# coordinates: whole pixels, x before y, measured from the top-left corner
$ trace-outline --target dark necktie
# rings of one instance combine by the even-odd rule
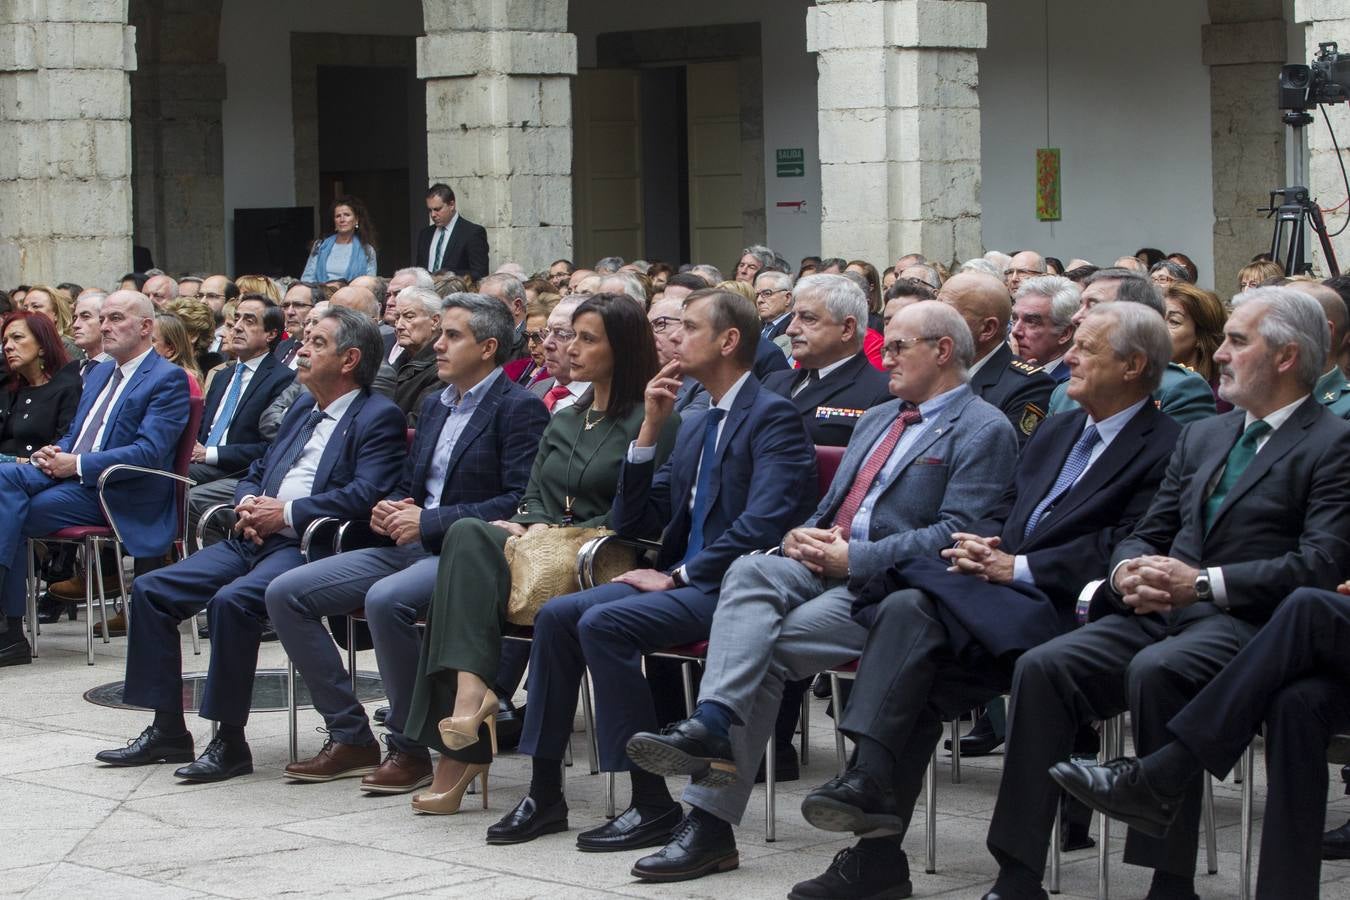
[[[815,369],[808,369],[795,387],[792,392],[792,397],[795,397],[817,381],[819,380],[819,372]]]
[[[1205,530],[1207,534],[1218,512],[1231,488],[1235,485],[1256,454],[1258,442],[1262,437],[1271,431],[1271,426],[1263,420],[1257,420],[1248,426],[1228,454],[1224,471],[1204,507]]]
[[[704,545],[704,520],[707,515],[710,495],[716,460],[718,425],[727,412],[723,408],[713,407],[706,418],[689,535],[684,560],[689,560],[702,550]]]
[[[291,441],[268,469],[263,483],[263,494],[275,498],[285,477],[293,467],[313,434],[317,426],[327,416],[322,410],[314,409]]]
[[[922,416],[917,408],[907,407],[900,412],[881,442],[859,470],[853,484],[834,517],[834,524],[841,528],[844,538],[849,539],[853,519],[877,476],[886,464],[908,425],[922,422]]]
[[[1101,439],[1095,425],[1090,424],[1072,447],[1050,491],[1033,510],[1024,528],[1024,538],[1028,537],[1048,510],[1068,491],[1087,468],[1093,448]]]
[[[97,408],[86,421],[86,429],[71,452],[76,455],[87,453],[93,450],[97,434],[104,425],[114,397],[123,378],[123,374],[120,366],[115,368],[101,402]]]
[[[431,271],[435,272],[440,269],[446,235],[446,229],[439,226],[436,244],[431,262]]]

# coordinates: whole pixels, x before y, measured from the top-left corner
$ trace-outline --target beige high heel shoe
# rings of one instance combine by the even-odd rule
[[[488,808],[488,780],[487,775],[490,768],[490,764],[468,764],[460,778],[452,788],[442,793],[431,793],[414,795],[411,804],[415,812],[436,815],[451,815],[459,812],[464,794],[472,780],[481,775],[481,789],[483,810]]]
[[[495,693],[488,689],[477,712],[469,716],[453,716],[442,719],[438,724],[438,729],[445,746],[453,750],[460,750],[477,742],[480,725],[486,722],[489,731],[493,755],[497,755],[497,743],[495,719],[499,701]]]

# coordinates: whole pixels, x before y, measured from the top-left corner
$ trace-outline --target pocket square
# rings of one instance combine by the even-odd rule
[[[914,460],[914,465],[942,465],[946,463],[942,458],[936,457],[922,457]]]

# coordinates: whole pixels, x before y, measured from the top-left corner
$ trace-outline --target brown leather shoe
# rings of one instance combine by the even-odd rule
[[[47,590],[55,597],[64,600],[84,601],[86,588],[84,573],[76,573],[72,578],[50,584]],[[110,601],[121,596],[121,586],[116,572],[105,572],[103,581],[105,597]],[[94,600],[98,599],[97,585],[95,585]]]
[[[287,778],[308,782],[326,782],[342,778],[364,776],[376,770],[380,763],[379,743],[358,746],[340,743],[329,737],[318,754],[309,759],[289,764],[283,772]]]
[[[433,777],[432,765],[429,758],[416,756],[399,750],[390,745],[383,763],[374,772],[362,778],[360,789],[364,792],[384,794],[400,794],[407,793],[430,784]]]
[[[116,637],[125,636],[127,632],[127,623],[123,613],[108,616],[108,629],[110,637]],[[93,626],[94,636],[101,638],[103,634],[103,625],[96,607],[94,615],[97,620]]]

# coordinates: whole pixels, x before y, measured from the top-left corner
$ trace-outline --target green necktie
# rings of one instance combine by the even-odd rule
[[[1224,471],[1205,505],[1205,532],[1209,531],[1217,514],[1227,495],[1256,455],[1258,442],[1261,438],[1271,431],[1271,427],[1263,420],[1257,420],[1248,426],[1228,454]]]

